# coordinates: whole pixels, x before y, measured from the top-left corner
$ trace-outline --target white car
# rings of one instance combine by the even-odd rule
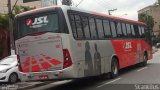
[[[9,56],[1,60],[0,61],[0,82],[6,82],[13,83],[17,82],[17,81],[19,78],[19,73],[18,75],[19,72],[18,67],[17,56],[16,55],[13,55]]]

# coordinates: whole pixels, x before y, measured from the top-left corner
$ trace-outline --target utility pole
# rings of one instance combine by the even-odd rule
[[[9,24],[10,38],[10,50],[12,48],[13,50],[13,24],[12,13],[11,4],[11,0],[8,0],[8,10],[9,20]]]
[[[111,15],[111,12],[118,10],[116,9],[110,9],[109,11],[108,9],[108,14]]]

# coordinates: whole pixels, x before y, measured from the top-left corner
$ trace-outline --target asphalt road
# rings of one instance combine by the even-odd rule
[[[149,61],[147,66],[145,67],[141,67],[135,66],[125,69],[121,70],[120,75],[120,76],[114,79],[102,78],[97,77],[84,79],[76,80],[67,80],[55,82],[45,85],[39,86],[41,87],[36,87],[29,90],[160,90],[160,50],[154,54],[154,56],[153,60]]]

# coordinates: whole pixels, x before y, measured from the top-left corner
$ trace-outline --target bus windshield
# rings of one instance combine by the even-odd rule
[[[44,14],[31,16],[18,18],[17,22],[18,24],[18,32],[16,33],[16,37],[21,38],[28,35],[41,32],[49,32],[58,33],[60,32],[59,28],[58,19],[58,14],[54,13],[50,14]]]

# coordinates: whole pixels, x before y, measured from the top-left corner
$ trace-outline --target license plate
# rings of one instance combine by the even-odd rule
[[[46,75],[44,76],[39,76],[40,80],[44,80],[48,79],[48,76]]]

